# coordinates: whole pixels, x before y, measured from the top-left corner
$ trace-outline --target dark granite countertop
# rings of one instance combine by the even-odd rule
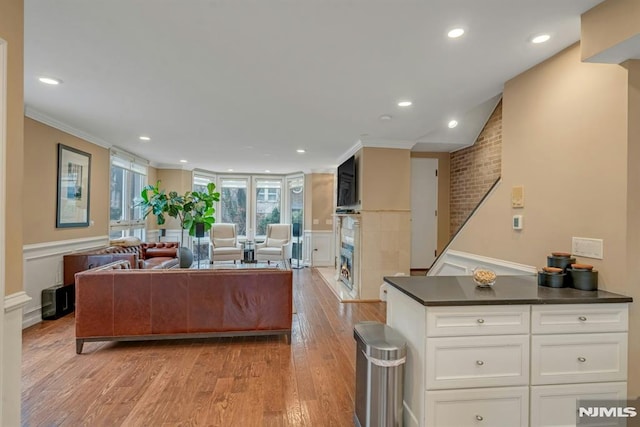
[[[481,288],[477,287],[471,276],[401,276],[385,277],[384,281],[407,295],[419,303],[426,306],[502,305],[525,304],[574,304],[597,303],[622,303],[631,302],[633,298],[601,290],[595,291],[583,291],[572,288],[553,288],[538,286],[536,274],[524,276],[498,276],[494,285],[489,288]]]

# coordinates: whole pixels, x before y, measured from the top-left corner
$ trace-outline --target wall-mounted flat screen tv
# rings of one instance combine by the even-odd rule
[[[357,172],[355,156],[352,156],[338,167],[337,172],[337,207],[340,208],[353,206],[358,203],[357,192]]]

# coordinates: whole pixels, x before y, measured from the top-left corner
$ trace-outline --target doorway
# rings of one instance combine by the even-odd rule
[[[436,257],[437,241],[437,219],[438,159],[432,158],[411,158],[411,258],[410,269],[415,270],[429,269]]]
[[[287,196],[288,210],[288,216],[292,225],[292,256],[291,263],[293,268],[300,268],[303,264],[303,252],[302,248],[304,239],[303,238],[304,226],[303,222],[304,194],[304,176],[287,177],[287,186],[288,192]]]

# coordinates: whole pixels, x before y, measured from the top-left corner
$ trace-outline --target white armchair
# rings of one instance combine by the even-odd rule
[[[256,244],[256,259],[259,261],[269,261],[290,260],[292,256],[291,224],[268,224],[267,228],[266,239],[263,243]]]
[[[243,251],[241,246],[237,240],[236,228],[235,224],[227,223],[213,223],[211,230],[211,240],[213,248],[212,253],[212,262],[217,261],[234,261],[243,259]]]

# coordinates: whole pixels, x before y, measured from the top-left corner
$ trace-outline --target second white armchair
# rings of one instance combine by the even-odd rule
[[[268,223],[265,242],[256,244],[256,259],[259,261],[277,261],[285,259],[290,261],[292,254],[291,224],[269,224]]]

